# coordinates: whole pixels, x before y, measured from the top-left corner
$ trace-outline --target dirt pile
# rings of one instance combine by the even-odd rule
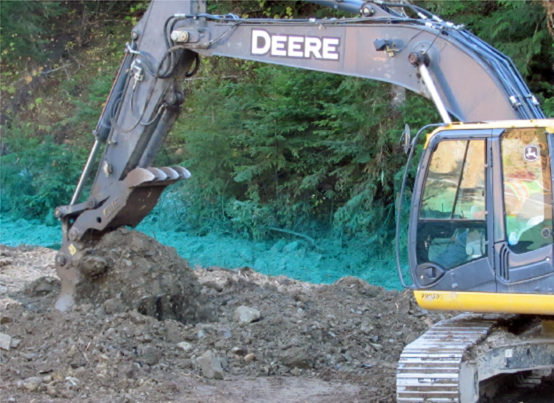
[[[52,308],[59,285],[54,277],[43,277],[27,284],[23,290],[8,293],[0,308],[1,333],[12,339],[9,350],[0,350],[2,401],[28,402],[33,401],[134,402],[296,402],[300,401],[383,402],[393,401],[396,361],[405,344],[414,339],[440,317],[420,310],[407,293],[389,292],[351,277],[346,277],[331,285],[317,285],[291,280],[285,277],[266,277],[247,268],[231,271],[215,267],[192,271],[175,253],[141,234],[123,231],[86,254],[93,261],[101,257],[109,268],[90,277],[90,284],[83,286],[80,304],[72,312],[60,313]],[[160,306],[158,295],[181,295],[186,290],[192,294],[185,295],[179,308],[188,312],[183,323],[163,315],[179,309],[158,309],[160,321],[139,312],[145,300],[156,302],[148,306]],[[52,261],[44,267],[50,275]]]
[[[164,246],[140,232],[121,228],[106,235],[92,248],[88,248],[78,253],[77,260],[79,262],[77,268],[83,277],[76,287],[76,304],[91,304],[96,308],[100,307],[108,313],[118,313],[134,309],[141,313],[160,319],[174,319],[183,323],[195,323],[215,320],[214,313],[209,303],[201,295],[201,287],[188,262],[180,257],[173,248]]]

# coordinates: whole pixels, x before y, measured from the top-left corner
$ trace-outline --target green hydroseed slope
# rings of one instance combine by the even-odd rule
[[[351,245],[341,246],[337,240],[320,240],[315,247],[300,239],[288,238],[277,239],[273,241],[253,241],[212,233],[202,237],[189,235],[185,232],[164,231],[154,224],[141,225],[138,229],[166,245],[176,248],[179,254],[190,262],[193,267],[197,265],[204,267],[215,266],[231,269],[250,267],[257,271],[267,275],[276,276],[283,275],[291,278],[314,283],[331,283],[344,276],[356,276],[376,285],[391,289],[400,289],[400,284],[394,273],[392,256],[387,258],[370,257],[368,251],[361,245]],[[27,221],[22,219],[15,221],[3,217],[0,221],[0,243],[9,246],[31,245],[58,248],[60,243],[61,231],[58,226],[47,226],[35,220]]]

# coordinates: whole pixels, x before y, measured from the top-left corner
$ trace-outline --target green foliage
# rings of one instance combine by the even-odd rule
[[[147,1],[143,0],[144,1],[134,2],[130,5],[129,12],[131,14],[126,16],[125,19],[126,20],[131,22],[133,26],[137,24],[140,19],[145,11],[147,10],[148,6],[149,5]]]
[[[268,226],[309,231],[308,222],[323,222],[342,235],[364,237],[385,245],[393,236],[395,198],[399,188],[404,157],[398,150],[397,143],[403,123],[410,123],[414,131],[427,124],[440,120],[431,102],[409,93],[406,101],[396,109],[391,106],[390,86],[358,79],[259,65],[249,62],[223,63],[219,61],[209,65],[210,74],[234,76],[236,80],[218,80],[197,85],[189,104],[193,106],[179,137],[186,142],[187,164],[197,176],[194,188],[189,193],[193,221],[199,217],[228,221],[245,226],[240,230],[251,235],[256,231],[261,235]],[[552,43],[545,25],[544,9],[533,2],[478,1],[426,2],[422,5],[447,18],[463,24],[510,56],[542,98],[546,113],[551,114],[552,91],[544,83],[544,71]],[[300,14],[296,5],[288,10],[292,3],[258,1],[245,3],[241,9],[246,15],[284,18]],[[257,219],[246,223],[245,211],[256,212]],[[409,182],[414,179],[415,165],[410,168]],[[222,6],[221,2],[211,2],[212,10]],[[233,12],[233,2],[226,2],[228,12]],[[205,197],[193,198],[200,189]],[[416,160],[422,149],[418,146]]]
[[[213,57],[205,64],[199,80],[186,82],[189,92],[184,112],[159,160],[161,165],[184,161],[194,176],[168,197],[150,220],[178,222],[178,229],[192,228],[201,234],[217,229],[256,239],[270,236],[272,227],[313,235],[324,227],[342,238],[358,237],[386,251],[394,237],[394,213],[405,157],[397,143],[404,126],[408,122],[415,131],[426,124],[440,120],[431,102],[412,93],[401,106],[392,107],[392,86],[367,80]],[[89,132],[95,125],[110,88],[122,45],[121,33],[112,26],[106,26],[110,43],[101,49],[70,49],[81,63],[79,72],[56,86],[65,102],[55,107],[50,93],[33,92],[24,106],[25,116],[38,116],[35,123],[17,125],[16,115],[3,140],[11,153],[2,157],[2,210],[33,217],[42,217],[55,206],[68,202],[83,165],[85,152],[60,143],[69,136],[74,143],[89,144]],[[510,56],[540,96],[546,114],[554,117],[554,94],[551,83],[552,37],[548,35],[544,10],[538,1],[470,1],[424,1],[418,3],[445,18],[465,25],[476,34]],[[147,1],[83,2],[82,10],[55,2],[1,2],[2,61],[44,57],[41,52],[48,48],[46,42],[64,27],[51,24],[57,17],[89,13],[91,20],[103,12],[134,25],[145,10]],[[283,18],[337,16],[336,12],[301,1],[215,1],[208,2],[208,11],[214,13],[235,13],[241,16]],[[2,71],[2,91],[11,94],[17,91],[15,71]],[[48,108],[58,110],[59,120],[47,116]],[[187,221],[183,222],[177,216],[186,207]],[[409,181],[414,180],[415,164],[410,169]],[[54,135],[54,141],[42,133]]]
[[[390,85],[349,77],[259,64],[248,62],[249,75],[240,75],[240,67],[234,66],[235,72],[239,72],[240,80],[218,79],[207,80],[195,87],[188,101],[186,117],[173,131],[185,145],[185,164],[194,174],[184,189],[190,225],[200,230],[217,222],[227,222],[232,229],[253,238],[265,236],[269,227],[287,228],[293,230],[310,231],[316,221],[347,236],[371,237],[378,233],[377,241],[385,243],[394,222],[392,217],[395,189],[399,181],[397,175],[405,157],[395,151],[405,121],[415,124],[439,119],[430,103],[410,94],[405,107],[395,111],[390,103],[391,89]]]
[[[545,113],[546,116],[550,118],[554,118],[554,96],[551,97],[546,99],[545,100],[542,105],[542,108]]]
[[[113,76],[108,74],[99,74],[92,78],[84,101],[81,97],[70,97],[71,101],[75,106],[75,113],[67,121],[75,127],[82,127],[84,132],[90,133],[95,128],[113,83]],[[75,82],[66,82],[64,85],[65,90],[69,92],[71,91],[70,87],[74,86]]]
[[[228,96],[230,90],[224,81],[210,80],[195,91],[185,115],[173,130],[173,135],[177,142],[186,141],[185,152],[184,156],[187,160],[185,166],[194,174],[184,188],[184,196],[188,204],[187,214],[194,219],[194,225],[202,231],[207,228],[224,219],[226,201],[225,194],[241,194],[245,188],[232,180],[232,174],[240,163],[240,159],[234,149],[233,138],[236,134],[237,124],[237,119],[235,115],[236,104]]]
[[[258,240],[267,238],[269,230],[273,223],[273,213],[269,205],[263,205],[258,202],[251,200],[244,201],[234,200],[229,200],[225,207],[225,212],[231,224],[234,231],[245,238]]]
[[[50,42],[51,35],[58,30],[51,26],[53,18],[59,16],[65,9],[57,2],[29,1],[2,1],[0,4],[0,39],[1,49],[0,60],[2,64],[7,63],[13,65],[17,65],[28,58],[39,59],[44,59],[46,56],[43,52],[46,43]]]
[[[10,130],[3,138],[3,145],[8,150],[8,154],[0,157],[1,207],[1,213],[9,213],[18,218],[41,218],[49,223],[53,223],[53,210],[56,206],[68,203],[79,177],[85,156],[83,152],[64,145],[57,145],[50,136],[42,139],[28,135],[29,129],[24,126]]]
[[[277,19],[315,17],[317,18],[351,16],[347,13],[345,13],[325,7],[321,7],[303,0],[207,0],[207,12],[214,14],[222,14],[233,13],[243,17],[258,18],[272,18]]]

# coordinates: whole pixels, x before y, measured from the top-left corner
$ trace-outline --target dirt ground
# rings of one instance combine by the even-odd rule
[[[330,285],[316,285],[279,277],[264,276],[248,268],[232,271],[217,267],[192,270],[175,252],[138,232],[124,230],[86,254],[91,265],[81,268],[88,276],[80,286],[81,297],[78,307],[63,314],[52,308],[60,286],[54,270],[55,251],[42,248],[0,246],[0,332],[8,337],[9,350],[0,349],[0,402],[200,402],[204,403],[275,402],[394,402],[396,362],[403,348],[445,315],[422,311],[407,292],[388,291],[352,277],[346,277]],[[553,394],[552,384],[547,384],[528,398],[515,391],[499,402],[547,402]],[[104,273],[102,259],[110,269]]]

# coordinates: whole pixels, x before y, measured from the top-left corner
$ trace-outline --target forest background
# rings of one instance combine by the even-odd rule
[[[395,209],[405,158],[398,141],[406,122],[415,130],[441,120],[428,100],[385,83],[224,58],[204,59],[198,75],[185,81],[187,97],[183,112],[154,166],[183,165],[193,173],[193,178],[167,190],[158,206],[145,222],[157,231],[169,231],[195,237],[216,236],[273,243],[294,241],[319,252],[333,249],[335,254],[362,254],[348,273],[359,275],[377,265],[384,278],[393,276],[393,244],[395,237]],[[57,225],[52,209],[69,202],[93,140],[91,134],[110,89],[131,30],[148,6],[148,1],[0,1],[0,94],[2,101],[0,113],[0,211],[4,228],[30,228],[34,225]],[[412,2],[446,19],[463,25],[512,59],[549,117],[554,117],[553,61],[554,2],[541,0],[492,0],[438,1],[431,0]],[[208,12],[215,14],[234,13],[244,17],[292,18],[337,16],[337,12],[300,1],[216,1],[208,1]],[[3,229],[1,243],[12,235]],[[32,226],[22,226],[23,219]]]

